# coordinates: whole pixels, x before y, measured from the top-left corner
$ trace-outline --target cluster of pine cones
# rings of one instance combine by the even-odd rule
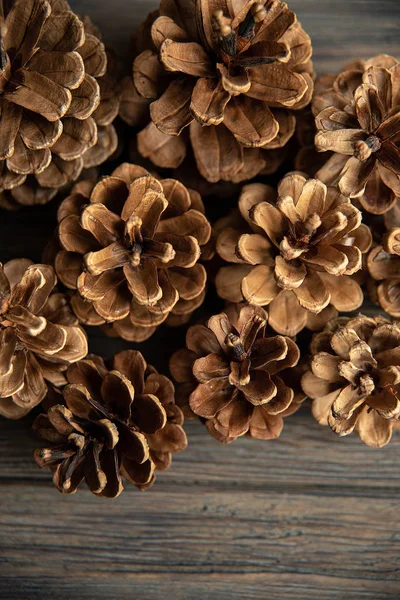
[[[339,74],[317,77],[313,70],[311,41],[294,14],[282,0],[162,0],[134,36],[131,73],[125,77],[119,61],[88,17],[74,15],[66,0],[3,0],[0,24],[0,211],[58,201],[58,224],[43,253],[42,264],[34,264],[27,258],[16,258],[0,266],[0,415],[17,420],[32,412],[34,430],[46,443],[34,453],[37,465],[51,469],[55,485],[64,494],[73,494],[84,480],[94,494],[114,498],[122,492],[124,479],[145,490],[155,481],[155,471],[170,467],[172,455],[186,449],[184,418],[199,418],[213,437],[228,444],[243,435],[265,440],[279,437],[285,421],[310,397],[314,418],[341,436],[356,432],[369,447],[385,446],[400,423],[400,230],[400,62],[387,54],[347,64]],[[123,350],[108,361],[89,353],[87,331],[99,326],[105,335],[122,338],[136,347],[164,327],[171,377],[150,366],[138,349]],[[174,349],[175,331],[185,329],[186,348]]]

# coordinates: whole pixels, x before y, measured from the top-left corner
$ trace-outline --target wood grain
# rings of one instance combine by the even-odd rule
[[[36,442],[22,424],[1,422],[0,427],[0,477],[1,493],[0,530],[0,565],[3,589],[7,590],[6,598],[135,598],[156,600],[165,596],[177,599],[256,599],[273,598],[375,600],[396,599],[400,596],[398,501],[400,485],[397,469],[400,441],[396,440],[385,450],[375,452],[361,445],[357,437],[338,440],[327,430],[316,425],[310,418],[307,409],[288,420],[281,440],[268,443],[240,439],[228,448],[208,438],[199,422],[188,423],[189,449],[174,460],[173,468],[160,476],[154,488],[145,494],[129,487],[115,503],[101,502],[85,491],[69,498],[58,495],[50,485],[48,474],[37,469],[28,454]]]
[[[0,421],[0,599],[5,600],[101,599],[158,600],[165,597],[174,600],[398,600],[400,596],[399,456],[400,438],[395,438],[387,448],[375,451],[362,445],[356,436],[338,440],[329,430],[315,424],[307,406],[287,421],[281,440],[264,442],[241,439],[227,447],[212,440],[198,422],[187,423],[189,449],[174,459],[172,469],[160,475],[155,487],[145,494],[130,487],[115,503],[99,500],[85,490],[70,498],[59,495],[52,486],[48,473],[36,468],[31,453],[37,443],[29,429],[29,421],[15,423]],[[396,0],[290,0],[290,4],[314,40],[316,69],[320,72],[339,69],[342,64],[358,56],[366,57],[383,52],[400,55],[400,3]],[[54,227],[56,204],[47,207],[21,210],[15,213],[0,213],[0,256],[2,261],[26,255],[37,261]],[[115,44],[123,56],[131,33],[149,10],[156,6],[156,0],[71,0],[72,7],[82,15],[87,13],[102,28],[106,42]],[[170,348],[170,330],[162,330],[152,342],[140,346],[146,357],[159,366],[166,365]],[[116,340],[105,340],[100,332],[91,333],[90,350],[108,356],[129,344]],[[172,342],[179,344],[184,332],[178,331]]]

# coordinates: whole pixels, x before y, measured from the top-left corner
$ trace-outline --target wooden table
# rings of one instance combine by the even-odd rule
[[[26,422],[0,422],[0,599],[5,600],[69,600],[125,600],[271,600],[379,600],[400,598],[400,555],[399,498],[400,492],[399,439],[393,439],[389,446],[376,452],[364,446],[355,435],[341,440],[314,422],[307,406],[287,421],[280,441],[264,442],[242,439],[227,447],[209,438],[200,422],[188,422],[189,449],[174,459],[172,469],[160,475],[154,489],[144,494],[131,487],[114,502],[98,499],[83,489],[74,497],[62,497],[52,486],[48,472],[41,472],[32,461],[32,451],[37,443]],[[360,55],[365,57],[385,51],[400,56],[400,2],[396,0],[293,0],[289,2],[314,40],[316,69],[320,72],[339,69],[340,65]],[[0,260],[26,255],[39,261],[44,242],[54,227],[55,205],[11,214],[0,213]],[[72,7],[81,14],[87,13],[102,27],[106,42],[115,42],[123,52],[130,34],[147,11],[157,4],[152,0],[71,0]],[[98,333],[91,335],[91,350],[109,356],[116,350],[129,345],[119,341],[107,341]],[[150,360],[150,351],[154,345],[144,344],[143,353]],[[165,363],[168,357],[158,354],[156,362]],[[168,339],[169,331],[160,334],[159,340]]]

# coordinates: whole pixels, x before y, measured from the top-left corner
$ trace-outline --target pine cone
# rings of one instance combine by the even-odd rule
[[[112,366],[114,370],[108,371],[101,358],[92,356],[68,369],[67,376],[69,383],[63,390],[65,405],[59,404],[50,407],[47,414],[39,415],[34,424],[36,433],[53,444],[47,448],[35,450],[35,460],[40,467],[50,467],[55,485],[63,494],[74,494],[84,479],[94,494],[114,498],[123,491],[121,475],[140,489],[147,489],[154,481],[154,471],[168,468],[171,462],[171,454],[184,450],[187,444],[186,436],[182,428],[183,418],[182,412],[174,403],[174,388],[170,380],[147,365],[140,352],[129,350],[115,355]]]
[[[197,416],[190,407],[189,400],[191,394],[199,383],[193,373],[193,363],[196,358],[193,353],[189,352],[186,347],[175,352],[171,357],[169,367],[174,380],[177,382],[175,395],[176,403],[182,410],[186,419],[195,419]],[[288,368],[280,373],[280,376],[293,391],[294,395],[290,406],[285,412],[285,416],[295,413],[307,397],[304,393],[301,386],[301,377],[307,369],[308,365],[306,360],[301,360],[296,366]],[[232,325],[237,329],[241,310],[248,305],[245,303],[236,303],[238,304],[227,303],[224,311]],[[268,326],[265,331],[267,335],[274,335],[272,330],[268,331]],[[323,325],[326,325],[328,318]]]
[[[396,140],[400,132],[400,114],[399,107],[400,99],[397,89],[397,81],[400,71],[399,61],[385,54],[366,61],[358,61],[349,65],[336,77],[324,77],[325,88],[318,91],[313,102],[313,111],[316,117],[317,134],[315,140],[317,150],[321,152],[328,150],[335,153],[316,175],[327,184],[338,184],[341,191],[345,196],[357,197],[366,211],[376,214],[383,214],[393,205],[400,193],[400,151],[396,144]]]
[[[79,327],[68,306],[64,295],[55,292],[56,278],[53,268],[47,265],[33,265],[28,259],[15,259],[0,267],[0,414],[11,419],[18,419],[24,416],[45,397],[47,391],[46,380],[58,385],[62,384],[65,380],[62,374],[70,364],[83,358],[87,353],[87,340],[84,331]]]
[[[339,320],[326,331],[315,336],[312,345],[311,370],[303,376],[302,383],[304,391],[313,401],[313,415],[320,424],[329,424],[332,430],[340,436],[347,435],[356,430],[363,442],[370,446],[381,447],[390,441],[393,426],[400,413],[400,330],[399,323],[391,323],[383,317],[370,318],[362,315],[353,319]]]
[[[230,442],[243,435],[261,439],[279,438],[283,425],[283,417],[293,412],[294,391],[287,386],[285,372],[298,363],[300,354],[297,346],[291,339],[280,336],[267,337],[265,331],[267,316],[264,310],[258,307],[245,306],[241,311],[235,327],[224,313],[211,317],[207,325],[195,325],[189,328],[186,338],[187,349],[179,351],[171,357],[170,368],[175,379],[186,386],[186,391],[190,393],[189,402],[191,410],[203,419],[211,435],[222,442]],[[192,392],[190,388],[194,383],[193,376],[197,382]]]
[[[251,222],[248,216],[248,209],[245,204],[241,203],[241,211],[245,214],[247,213],[248,222],[247,223],[238,209],[233,209],[229,215],[218,220],[213,225],[214,234],[218,240],[219,235],[226,231],[227,239],[236,239],[243,234],[251,234],[253,231],[250,226]],[[301,321],[301,328],[303,326],[313,332],[318,332],[323,330],[328,323],[338,317],[338,311],[331,303],[327,307],[317,314],[307,311],[307,318],[305,322]],[[247,304],[243,301],[237,302],[226,302],[225,311],[230,319],[235,312],[237,317],[241,308]],[[227,292],[222,286],[221,294],[227,297],[232,293],[241,298],[241,292],[236,281],[229,278],[226,280],[233,283],[233,287],[230,286]],[[222,242],[222,247],[221,251],[226,260],[231,260],[231,257],[237,255],[225,253],[231,246],[226,247],[222,236],[220,241]],[[293,336],[299,333],[294,329],[300,325],[292,321],[293,328],[293,333],[287,334]],[[291,331],[291,325],[287,319],[285,334],[286,330]],[[243,190],[243,196],[245,201],[247,188],[252,186],[246,186]],[[270,187],[271,197],[274,197],[274,191]],[[264,310],[268,313],[268,306],[264,306]],[[218,263],[216,276],[220,267]],[[210,280],[210,273],[208,270],[208,277]]]
[[[239,202],[239,210],[246,223],[245,229],[227,228],[217,238],[217,251],[222,258],[235,265],[221,268],[215,281],[219,296],[231,302],[246,301],[254,305],[268,307],[270,326],[279,333],[294,336],[307,325],[309,312],[319,314],[331,303],[338,311],[353,311],[362,304],[363,296],[359,283],[349,276],[361,269],[362,253],[367,251],[371,244],[371,234],[368,227],[361,224],[361,212],[334,188],[328,188],[317,179],[307,180],[298,173],[289,173],[279,184],[278,197],[271,187],[261,184],[251,184],[244,187]]]
[[[117,145],[117,136],[111,124],[118,111],[118,88],[113,77],[106,76],[107,56],[101,41],[71,11],[66,0],[13,0],[6,4],[1,48],[2,62],[1,107],[3,119],[0,131],[0,205],[9,209],[17,205],[44,204],[53,198],[60,187],[77,179],[83,167],[101,163],[113,153]],[[109,92],[113,85],[116,92]]]
[[[392,229],[384,236],[382,245],[377,246],[371,250],[368,256],[368,269],[371,276],[377,283],[377,294],[379,303],[384,310],[390,315],[396,318],[400,318],[400,227]]]
[[[294,133],[295,119],[292,112],[305,106],[311,101],[312,89],[311,41],[285,3],[275,0],[268,0],[264,2],[221,0],[193,4],[190,0],[181,0],[178,5],[162,1],[159,13],[148,20],[146,26],[152,37],[153,48],[144,48],[134,61],[132,82],[125,82],[123,97],[123,117],[135,126],[145,119],[147,98],[151,122],[138,136],[138,150],[161,167],[177,167],[186,155],[188,139],[185,130],[190,125],[190,140],[200,174],[212,183],[222,180],[237,182],[252,178],[268,166],[269,158],[261,149],[274,150],[282,148]]]
[[[71,196],[65,199],[59,209],[58,241],[62,248],[55,256],[55,268],[60,279],[67,287],[78,290],[72,299],[73,309],[82,323],[95,326],[114,321],[115,333],[130,341],[142,341],[150,337],[155,330],[170,314],[187,315],[200,306],[204,298],[207,272],[198,262],[202,250],[211,238],[211,227],[205,216],[200,196],[175,180],[158,180],[141,167],[122,163],[112,175],[101,180],[93,189],[90,182],[78,184]]]

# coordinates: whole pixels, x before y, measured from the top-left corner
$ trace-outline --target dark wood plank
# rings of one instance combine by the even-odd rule
[[[143,494],[130,487],[116,502],[100,501],[84,489],[73,497],[63,497],[53,489],[48,473],[37,468],[31,457],[36,443],[27,421],[15,423],[0,421],[0,596],[1,600],[104,599],[158,600],[165,597],[178,600],[290,600],[399,600],[400,578],[398,501],[400,492],[399,461],[400,439],[395,438],[387,448],[377,451],[364,447],[356,436],[340,440],[313,421],[307,406],[287,421],[281,440],[266,443],[242,439],[227,447],[212,440],[198,422],[187,423],[189,449],[174,459],[172,469],[160,475],[154,488]],[[393,0],[290,0],[290,4],[313,39],[315,64],[319,73],[336,70],[351,59],[385,52],[400,56],[400,2]],[[0,260],[26,255],[39,262],[44,245],[54,228],[56,204],[45,207],[11,213],[0,213]],[[115,44],[122,56],[127,49],[129,37],[146,13],[157,5],[156,0],[70,0],[72,7],[82,15],[87,13],[103,30],[105,42]],[[170,332],[163,330],[152,344],[144,344],[141,348],[147,358],[159,365],[167,364]],[[117,340],[106,340],[100,332],[91,333],[91,351],[109,356],[117,350],[130,345]]]
[[[284,600],[294,598],[395,600],[400,596],[398,501],[400,486],[397,470],[400,439],[378,452],[365,448],[356,437],[338,440],[327,430],[314,423],[305,409],[288,420],[281,440],[271,443],[243,440],[224,446],[209,438],[200,423],[187,423],[190,444],[187,451],[174,459],[173,468],[160,475],[154,489],[144,494],[130,487],[113,503],[99,501],[85,490],[70,498],[58,495],[52,487],[47,472],[36,469],[30,454],[36,443],[24,424],[1,422],[0,427],[0,484],[1,488],[0,551],[1,577],[9,598],[77,597],[82,598],[132,598],[132,585],[139,599],[157,599],[165,595],[178,599],[278,598]]]

